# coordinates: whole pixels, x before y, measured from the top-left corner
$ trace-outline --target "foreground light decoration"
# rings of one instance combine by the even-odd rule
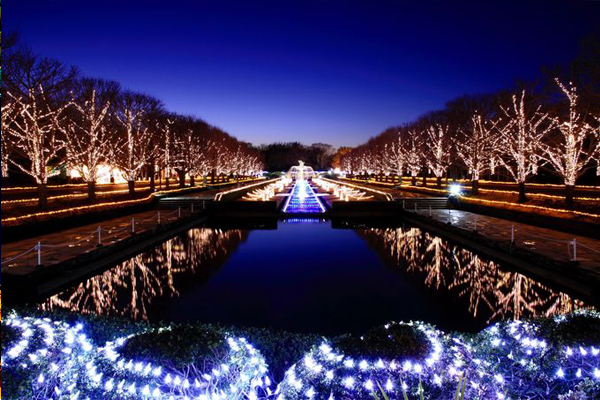
[[[26,394],[32,398],[76,399],[80,398],[99,399],[211,399],[252,399],[265,398],[271,394],[270,385],[265,360],[257,350],[243,338],[226,337],[227,350],[225,359],[213,365],[208,360],[194,371],[197,375],[174,370],[168,366],[153,364],[146,361],[125,359],[117,352],[128,338],[122,338],[108,342],[102,347],[97,347],[88,340],[80,323],[72,327],[68,323],[43,318],[21,317],[13,313],[2,323],[16,330],[19,336],[2,356],[2,368],[22,377]]]
[[[415,322],[409,324],[426,334],[430,345],[430,354],[423,359],[388,359],[382,358],[357,360],[338,351],[327,341],[315,347],[287,371],[284,379],[277,388],[278,399],[362,399],[373,398],[374,393],[380,394],[380,387],[390,399],[419,398],[419,386],[423,385],[427,398],[453,398],[461,381],[466,380],[464,398],[495,399],[522,398],[555,398],[576,388],[578,384],[588,382],[588,395],[600,395],[600,348],[596,346],[581,346],[576,343],[568,345],[554,345],[538,334],[539,327],[534,323],[512,321],[495,324],[475,336],[456,334],[444,334],[423,323]],[[599,317],[597,313],[592,313],[595,318]]]
[[[575,390],[586,390],[578,398],[596,398],[600,393],[600,342],[583,344],[559,338],[560,344],[547,337],[537,322],[509,321],[495,324],[475,335],[452,333],[446,334],[423,322],[398,323],[423,333],[428,343],[427,354],[420,358],[352,357],[338,350],[334,343],[326,340],[315,346],[289,369],[275,391],[271,391],[267,365],[258,351],[243,338],[226,337],[226,359],[215,363],[208,362],[199,370],[180,372],[169,367],[142,360],[125,359],[119,352],[129,338],[116,339],[99,348],[88,339],[83,324],[72,325],[46,318],[23,317],[11,312],[2,322],[4,328],[10,327],[18,336],[7,344],[2,356],[2,367],[10,379],[19,376],[19,391],[30,398],[77,399],[239,399],[368,399],[381,387],[390,398],[414,397],[422,384],[428,398],[452,398],[457,386],[465,379],[465,398],[494,399],[523,398],[555,398]],[[557,316],[551,321],[554,328],[568,322],[573,315]],[[600,318],[598,312],[584,312],[590,321]],[[387,330],[397,323],[385,325]]]
[[[267,395],[271,392],[269,387],[270,381],[267,375],[267,365],[258,351],[243,338],[227,337],[226,341],[228,346],[228,352],[224,360],[219,360],[218,365],[208,366],[207,371],[195,370],[184,372],[175,371],[167,366],[154,364],[144,361],[127,359],[119,354],[118,349],[127,342],[127,338],[121,338],[98,349],[99,362],[88,367],[88,375],[99,384],[96,389],[98,395],[115,390],[119,398],[129,398],[202,399],[243,399]],[[214,357],[215,362],[219,357]]]
[[[414,380],[430,378],[439,378],[438,372],[443,368],[443,362],[447,357],[448,352],[444,350],[444,346],[440,340],[441,332],[421,322],[411,322],[405,324],[423,332],[426,336],[429,343],[429,354],[422,359],[388,359],[384,358],[372,359],[355,358],[338,351],[332,343],[326,341],[315,347],[304,356],[302,360],[291,367],[286,373],[284,379],[278,387],[277,392],[281,394],[277,399],[300,398],[314,398],[318,399],[339,398],[365,399],[370,397],[378,385],[385,386],[389,390],[387,394],[396,399],[403,390],[403,386]],[[384,327],[389,330],[389,324]]]

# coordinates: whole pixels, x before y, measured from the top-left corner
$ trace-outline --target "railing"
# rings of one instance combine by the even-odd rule
[[[521,235],[520,241],[523,243],[536,239],[559,244],[566,245],[566,254],[569,261],[576,262],[578,261],[578,257],[577,252],[578,246],[600,255],[600,249],[595,249],[582,243],[577,241],[577,237],[570,240],[552,238],[547,236],[539,235],[529,232],[527,236]],[[448,223],[453,224],[453,210],[449,209],[442,212],[436,212],[436,220]],[[418,203],[414,202],[414,208],[403,208],[407,211],[420,215],[420,213],[428,213],[429,217],[433,218],[433,211],[431,207],[418,209]],[[473,232],[478,232],[478,218],[476,214],[472,221],[465,221],[464,227],[459,226],[459,228],[471,230]],[[513,223],[511,224],[510,235],[506,235],[506,239],[513,247],[517,242],[517,236],[518,230]]]
[[[164,221],[175,215],[177,220],[182,218],[182,212],[187,211],[180,208],[169,213],[159,211],[155,214],[147,218],[141,219],[137,219],[133,217],[128,225],[123,227],[115,226],[108,228],[109,227],[98,226],[94,231],[82,233],[83,237],[74,241],[70,241],[58,244],[49,244],[39,241],[32,247],[17,255],[1,260],[1,265],[11,264],[18,260],[22,259],[33,252],[36,252],[36,258],[37,266],[43,266],[42,262],[44,254],[43,249],[47,248],[51,249],[70,248],[78,246],[85,242],[96,247],[101,247],[108,237],[112,237],[113,239],[117,239],[119,233],[128,232],[134,236],[141,226],[147,229],[155,227],[161,226]],[[191,205],[189,215],[193,215],[195,212],[193,203]]]

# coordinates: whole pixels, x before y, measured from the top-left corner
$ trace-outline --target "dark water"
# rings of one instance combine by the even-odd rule
[[[582,304],[567,295],[553,290],[521,274],[505,271],[495,263],[419,229],[410,227],[355,229],[334,229],[328,221],[299,221],[278,222],[277,230],[226,230],[207,228],[193,229],[46,301],[41,307],[48,309],[63,309],[107,315],[118,315],[137,320],[197,321],[248,326],[271,327],[300,332],[312,332],[330,335],[348,332],[359,332],[392,320],[421,320],[433,323],[444,330],[477,331],[494,320],[569,312]]]

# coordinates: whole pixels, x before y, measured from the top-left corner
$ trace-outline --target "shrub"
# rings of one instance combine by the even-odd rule
[[[15,341],[18,337],[18,332],[11,326],[7,326],[3,321],[1,329],[1,350],[3,354]]]
[[[224,334],[217,329],[212,329],[208,326],[188,325],[178,325],[167,329],[156,329],[131,337],[120,349],[120,354],[126,358],[142,360],[158,364],[168,364],[174,369],[181,369],[205,359],[222,357],[228,350]]]
[[[340,351],[349,356],[364,358],[411,358],[416,359],[425,357],[430,349],[426,335],[421,331],[413,328],[413,326],[401,324],[392,324],[387,327],[378,327],[370,330],[365,334],[361,336],[353,335],[344,335],[333,340],[333,343]]]

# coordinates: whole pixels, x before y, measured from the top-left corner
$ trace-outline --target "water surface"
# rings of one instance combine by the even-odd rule
[[[583,304],[522,274],[504,270],[501,266],[447,241],[414,227],[404,226],[386,228],[334,229],[328,220],[291,220],[279,222],[276,230],[248,230],[195,228],[47,300],[41,307],[48,309],[60,308],[106,315],[119,315],[136,320],[216,323],[277,328],[293,331],[333,335],[348,332],[362,332],[371,327],[393,320],[424,320],[446,330],[478,331],[494,320],[569,312]]]

